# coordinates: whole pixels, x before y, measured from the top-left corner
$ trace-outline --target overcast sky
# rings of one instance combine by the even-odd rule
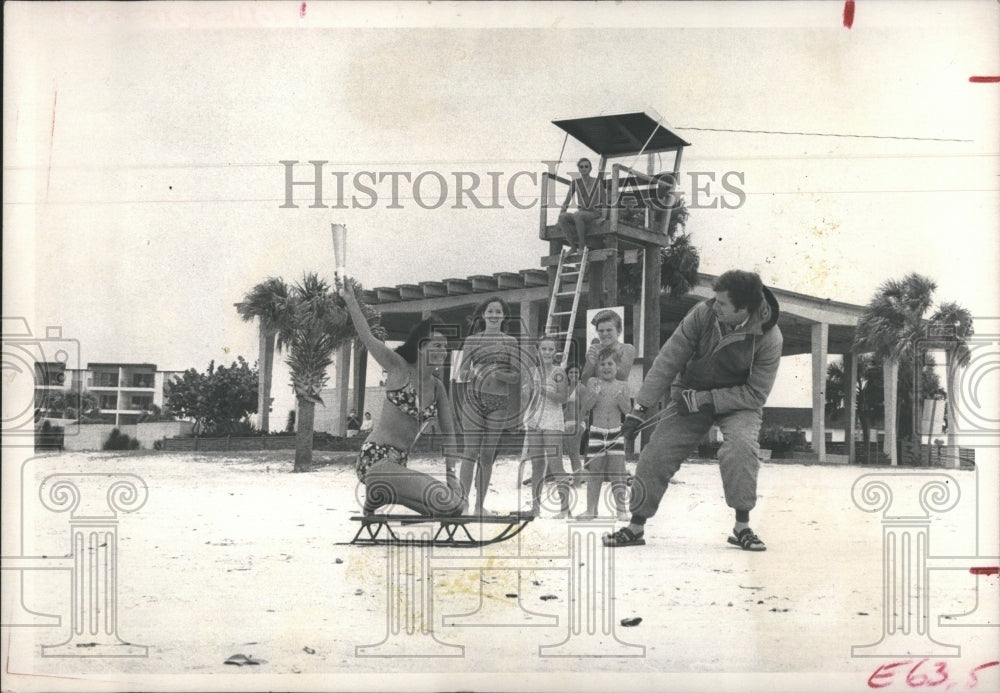
[[[503,188],[518,171],[537,171],[564,147],[553,119],[653,108],[688,142],[682,172],[738,173],[745,201],[713,183],[705,202],[723,194],[731,207],[693,209],[689,225],[706,273],[737,267],[755,269],[774,287],[864,305],[882,281],[916,271],[938,281],[937,300],[957,300],[979,316],[998,316],[1000,87],[969,81],[970,75],[1000,75],[1000,4],[985,2],[858,3],[853,28],[842,26],[842,3],[557,5],[516,9],[510,4],[403,3],[395,6],[303,3],[253,4],[5,4],[4,119],[4,316],[26,315],[36,331],[53,324],[80,343],[81,361],[150,361],[163,369],[204,368],[209,360],[256,359],[256,328],[241,322],[232,307],[252,285],[272,274],[293,280],[310,270],[332,275],[330,222],[348,224],[348,267],[368,287],[537,267],[548,246],[537,238],[538,209],[517,210],[503,195],[498,209],[454,209],[454,172],[494,172]],[[397,208],[390,208],[387,184],[378,185],[379,200],[372,209],[349,208],[354,174],[366,170],[384,173],[437,171],[450,182],[449,200],[437,209],[421,209],[404,180]],[[334,172],[344,172],[348,209],[310,209],[311,190],[296,190],[297,209],[286,209],[283,160],[298,160],[297,179],[311,176],[308,160],[325,160],[327,204],[335,203]],[[783,369],[771,405],[808,405],[808,384],[792,364]],[[563,153],[562,172],[587,150],[571,140]],[[521,179],[517,194],[529,197],[536,189]],[[435,198],[433,178],[425,176],[427,198]]]

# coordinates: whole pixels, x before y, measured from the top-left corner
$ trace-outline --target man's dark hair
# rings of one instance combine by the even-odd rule
[[[726,291],[735,309],[739,310],[744,308],[751,312],[759,308],[763,300],[763,285],[759,276],[753,272],[738,270],[730,270],[719,276],[713,284],[713,291],[720,292]]]
[[[605,309],[598,312],[591,321],[591,323],[596,329],[601,323],[608,322],[613,322],[620,336],[623,331],[623,326],[621,318],[617,312],[609,309]]]

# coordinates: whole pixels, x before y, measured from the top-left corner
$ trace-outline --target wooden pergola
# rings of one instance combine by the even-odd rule
[[[505,300],[512,308],[511,334],[526,340],[536,337],[542,332],[549,295],[544,269],[523,270],[374,288],[365,292],[364,297],[381,315],[390,340],[403,340],[412,326],[423,318],[432,317],[455,335],[449,339],[456,348],[468,333],[468,317],[484,298],[496,296]],[[856,378],[856,359],[852,351],[855,327],[865,307],[770,287],[780,305],[779,325],[784,335],[783,356],[812,354],[813,453],[819,461],[825,461],[825,386],[827,357],[831,354],[841,354],[845,360],[845,372]],[[697,284],[689,294],[676,301],[661,295],[658,300],[659,328],[653,334],[654,350],[645,349],[634,365],[645,373],[659,349],[689,310],[700,301],[713,296],[714,275],[701,273]],[[354,391],[360,400],[349,404],[347,398],[349,383],[345,366],[351,357],[350,345],[346,345],[337,354],[337,388],[342,398],[341,410],[362,410],[367,354],[362,350],[354,355]],[[626,313],[624,340],[633,343],[640,307],[634,304]],[[853,440],[856,403],[850,387],[847,440]],[[576,339],[579,345],[585,344],[585,323],[578,320]],[[583,298],[582,310],[592,307],[605,307],[608,303],[589,304],[589,291]],[[853,446],[848,446],[849,461],[853,462]]]

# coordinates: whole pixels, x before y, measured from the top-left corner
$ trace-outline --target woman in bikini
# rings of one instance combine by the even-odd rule
[[[484,501],[489,486],[500,435],[509,422],[510,387],[521,380],[517,364],[518,345],[514,338],[503,331],[506,322],[510,317],[510,309],[506,302],[496,296],[482,302],[475,310],[469,335],[463,345],[458,380],[466,382],[465,395],[460,404],[464,429],[464,453],[460,473],[461,484],[466,499],[470,496],[474,473],[476,478],[476,491],[475,514],[484,514]]]
[[[421,321],[410,332],[404,344],[394,350],[373,335],[355,296],[355,288],[339,288],[339,295],[343,297],[360,340],[386,372],[385,390],[388,402],[361,448],[356,467],[358,479],[366,486],[364,514],[371,514],[381,506],[395,504],[402,505],[422,515],[455,516],[464,513],[463,493],[455,475],[455,462],[452,452],[456,450],[451,406],[443,383],[434,374],[434,369],[443,365],[448,339],[434,328],[430,320]],[[439,429],[445,435],[446,482],[406,467],[409,451],[422,430],[432,419],[436,419]]]

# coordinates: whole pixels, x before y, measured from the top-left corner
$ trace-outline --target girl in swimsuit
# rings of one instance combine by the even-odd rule
[[[582,484],[582,463],[580,455],[580,447],[582,434],[586,427],[586,422],[581,407],[583,401],[584,391],[583,385],[579,382],[580,368],[577,364],[571,364],[566,372],[567,376],[568,397],[563,409],[565,424],[565,443],[566,451],[569,457],[576,485]]]
[[[517,365],[518,344],[515,339],[503,331],[504,322],[510,317],[510,309],[506,302],[496,296],[482,302],[475,310],[469,337],[464,341],[458,379],[466,383],[461,409],[464,432],[464,453],[460,473],[461,485],[467,499],[470,494],[475,473],[477,494],[474,513],[484,514],[484,501],[490,482],[500,435],[507,424],[510,386],[519,382],[520,374]]]
[[[569,482],[563,466],[562,455],[564,432],[564,419],[563,408],[568,396],[567,378],[564,370],[553,363],[557,348],[552,337],[544,336],[538,340],[537,347],[540,363],[532,373],[532,408],[526,424],[531,445],[530,450],[532,465],[532,514],[539,515],[542,488],[547,472],[555,481],[561,509],[556,519],[571,517],[567,487]]]
[[[444,363],[448,339],[434,328],[430,320],[424,320],[412,329],[403,345],[393,351],[373,334],[355,296],[354,285],[347,288],[341,286],[338,292],[345,302],[360,340],[386,372],[385,390],[388,402],[361,448],[356,467],[358,479],[366,486],[365,514],[370,514],[383,505],[399,504],[426,516],[455,516],[464,513],[463,494],[456,478],[454,453],[456,449],[451,406],[443,383],[432,372]],[[408,453],[422,429],[431,419],[435,419],[445,438],[446,479],[444,483],[430,475],[406,468]]]

